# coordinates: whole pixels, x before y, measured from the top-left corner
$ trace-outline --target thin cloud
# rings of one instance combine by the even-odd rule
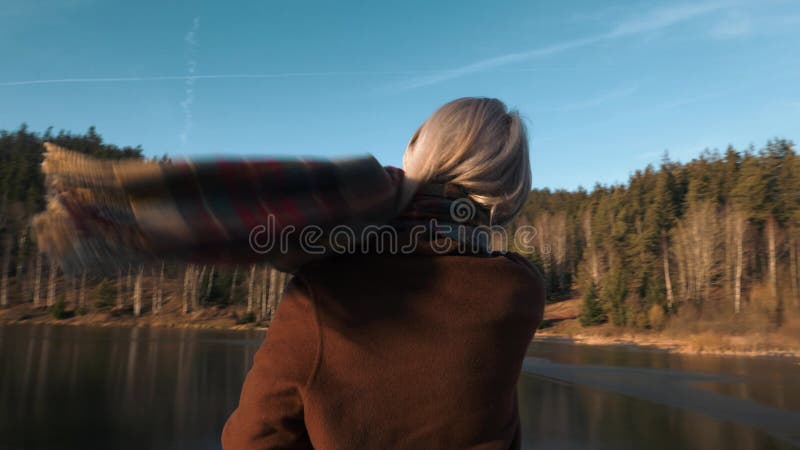
[[[478,72],[483,72],[492,70],[505,65],[527,61],[556,54],[576,48],[582,47],[596,42],[602,39],[601,37],[588,37],[590,38],[578,39],[564,42],[545,47],[523,52],[506,54],[483,60],[455,69],[442,71],[436,74],[411,80],[399,86],[404,89],[411,89],[434,84]]]
[[[189,78],[199,78],[201,77],[175,76],[156,76],[152,77],[93,77],[71,78],[38,79],[28,80],[23,80],[0,82],[0,86],[5,87],[38,85],[61,84],[107,83],[122,82],[156,81],[179,80],[185,80]]]
[[[591,122],[585,122],[571,128],[568,133],[564,133],[536,139],[538,143],[548,142],[561,139],[568,136],[573,135],[577,132],[581,132],[622,120],[627,120],[626,117],[638,117],[678,108],[691,104],[710,100],[721,97],[727,94],[740,91],[741,87],[723,89],[691,97],[685,97],[669,101],[661,104],[648,106],[631,110],[622,115],[606,116],[603,119]]]
[[[523,52],[511,53],[482,60],[455,69],[437,70],[362,71],[283,72],[248,74],[218,74],[200,75],[196,74],[197,62],[194,55],[198,42],[196,24],[199,29],[199,20],[193,21],[193,28],[185,35],[185,40],[190,49],[190,58],[187,64],[188,73],[184,75],[129,77],[85,77],[20,80],[0,82],[0,87],[6,87],[57,84],[135,82],[145,82],[178,80],[186,82],[187,92],[191,89],[191,95],[187,95],[182,104],[190,97],[191,101],[186,104],[190,107],[194,97],[194,81],[204,79],[256,79],[343,76],[415,75],[419,76],[400,85],[401,89],[408,89],[426,86],[480,72],[528,72],[548,69],[530,68],[504,69],[505,66],[555,55],[567,51],[588,46],[601,41],[654,31],[722,9],[726,4],[714,2],[695,5],[680,5],[652,10],[648,13],[618,24],[608,32],[584,38],[571,40]]]
[[[584,38],[571,40],[528,51],[501,55],[475,62],[452,70],[445,73],[413,79],[399,85],[400,89],[411,89],[435,84],[479,72],[487,71],[510,64],[533,60],[588,46],[603,41],[655,31],[723,9],[725,5],[721,3],[707,3],[678,5],[655,9],[645,14],[618,24],[607,32]]]
[[[196,78],[194,78],[197,66],[196,54],[198,46],[197,34],[199,29],[199,18],[194,17],[191,30],[185,35],[184,40],[187,45],[188,60],[187,61],[187,76],[184,83],[185,88],[184,91],[185,95],[183,100],[180,105],[184,115],[184,120],[183,129],[179,135],[182,145],[186,144],[193,128],[193,123],[192,106],[194,102],[194,87]]]
[[[685,97],[669,101],[655,107],[654,110],[667,110],[679,108],[696,103],[715,99],[727,95],[737,93],[743,89],[739,86],[722,89],[718,89],[713,91],[709,91],[699,95]]]
[[[712,38],[722,40],[735,38],[750,35],[753,29],[752,21],[749,16],[740,12],[731,12],[710,29],[709,33]]]
[[[549,109],[546,111],[569,112],[583,110],[597,107],[607,103],[631,96],[638,90],[638,86],[628,86],[630,87],[619,88],[608,90],[597,95],[586,99],[564,104],[561,105],[555,108]]]
[[[620,37],[655,31],[690,20],[703,15],[718,11],[724,8],[726,4],[719,2],[706,2],[708,3],[675,5],[652,10],[645,14],[630,20],[621,23],[616,26],[609,32],[604,35],[605,38],[611,38]]]

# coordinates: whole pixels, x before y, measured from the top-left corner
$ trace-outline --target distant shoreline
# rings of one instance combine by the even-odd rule
[[[549,329],[537,330],[534,341],[596,346],[603,346],[650,351],[660,351],[679,354],[757,357],[774,357],[800,359],[800,349],[787,346],[770,345],[776,337],[764,335],[719,336],[708,333],[688,335],[679,339],[654,333],[633,333],[621,331],[617,334],[594,334],[589,332],[567,333]],[[130,315],[114,315],[108,312],[94,313],[62,319],[53,318],[46,309],[34,309],[24,304],[11,308],[0,310],[0,325],[52,325],[101,328],[118,327],[180,328],[243,331],[266,331],[269,325],[261,322],[237,323],[233,315],[243,315],[246,311],[235,308],[220,310],[205,308],[184,315],[179,311],[166,311],[159,315],[144,315],[137,318]]]
[[[254,330],[264,331],[269,327],[262,322],[237,323],[237,317],[244,317],[247,313],[244,308],[232,307],[219,310],[212,307],[206,307],[184,314],[179,310],[165,310],[156,316],[148,312],[138,317],[133,316],[128,310],[110,310],[99,312],[91,312],[84,315],[77,315],[71,314],[68,318],[59,319],[52,316],[49,310],[42,308],[34,308],[29,305],[17,305],[10,308],[0,310],[0,325],[55,325],[104,328],[109,327],[125,327],[212,329],[240,331]]]
[[[765,331],[755,326],[748,330],[742,330],[738,333],[728,332],[711,324],[697,324],[693,327],[678,328],[666,326],[658,330],[640,330],[616,327],[609,323],[586,327],[581,326],[578,317],[580,313],[580,298],[548,304],[544,314],[546,326],[537,331],[535,339],[573,344],[662,351],[677,354],[758,357],[775,357],[800,359],[800,329],[785,328],[780,330]]]

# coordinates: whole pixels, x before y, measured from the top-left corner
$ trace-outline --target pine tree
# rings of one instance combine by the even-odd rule
[[[579,320],[582,326],[591,326],[600,324],[607,321],[607,317],[600,300],[596,284],[592,282],[585,291],[582,297],[581,312],[579,316]]]

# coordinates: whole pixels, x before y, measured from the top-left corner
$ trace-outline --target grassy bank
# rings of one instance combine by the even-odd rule
[[[800,323],[794,320],[777,329],[771,326],[769,322],[750,317],[737,321],[706,321],[694,319],[690,322],[682,322],[678,319],[664,324],[662,328],[647,330],[635,330],[617,327],[608,324],[586,327],[581,326],[578,319],[579,300],[569,300],[548,305],[545,312],[545,326],[537,332],[537,339],[588,345],[617,346],[647,349],[656,349],[675,353],[754,356],[775,356],[800,358]]]

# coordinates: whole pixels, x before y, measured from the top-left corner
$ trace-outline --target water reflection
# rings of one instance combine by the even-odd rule
[[[535,343],[530,349],[519,385],[520,407],[526,448],[568,449],[587,448],[632,449],[793,449],[800,443],[800,367],[788,360],[674,355],[662,352],[543,343]]]
[[[176,329],[79,328],[25,325],[0,327],[0,449],[218,449],[221,427],[236,404],[243,379],[263,333]],[[664,353],[586,347],[548,343],[533,344],[518,388],[525,448],[550,449],[791,449],[792,421],[800,410],[800,366],[784,360],[674,356]],[[744,418],[733,413],[754,415]]]
[[[18,449],[193,449],[218,448],[219,433],[227,416],[237,403],[240,386],[261,337],[258,333],[231,333],[202,330],[126,329],[122,328],[98,329],[41,326],[9,327],[0,327],[0,448]]]
[[[642,367],[709,374],[717,374],[734,379],[729,383],[699,382],[696,384],[720,393],[781,408],[800,411],[800,365],[797,361],[780,358],[756,358],[740,357],[681,355],[658,351],[647,351],[614,347],[568,345],[536,340],[529,350],[529,356],[538,357],[560,363],[582,365],[600,365],[620,367]]]

